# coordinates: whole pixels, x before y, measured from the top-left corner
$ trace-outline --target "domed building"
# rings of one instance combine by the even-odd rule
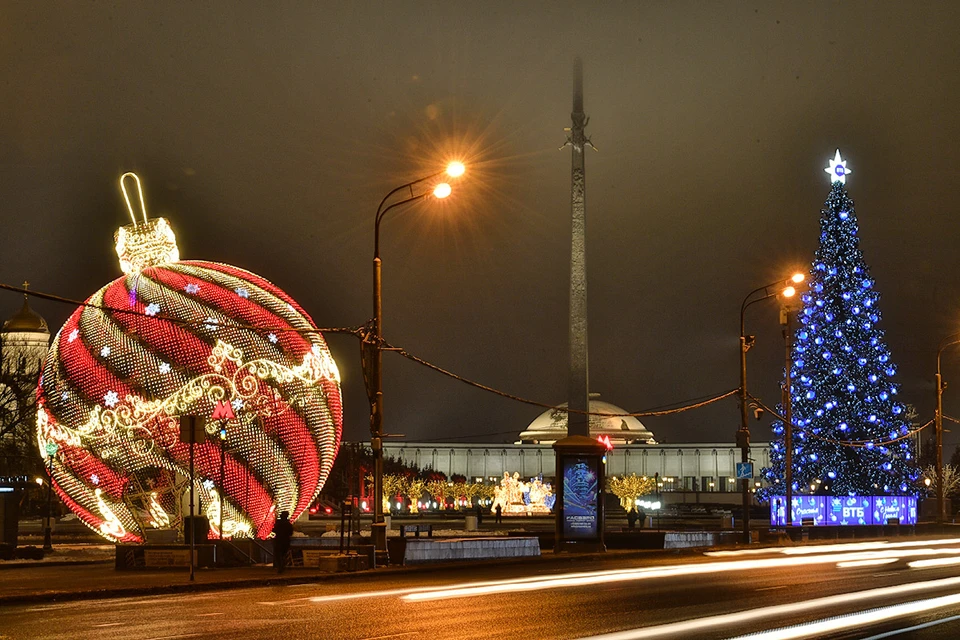
[[[653,445],[657,444],[653,434],[636,418],[628,415],[629,412],[613,404],[600,401],[598,393],[591,393],[589,403],[590,438],[609,438],[612,445],[641,444]],[[561,410],[567,407],[567,402],[554,409],[550,409],[537,416],[520,435],[520,440],[515,444],[551,444],[567,436],[568,422],[568,412]]]
[[[51,336],[46,320],[30,308],[26,294],[22,306],[19,311],[3,323],[0,333],[0,360],[2,367],[0,374],[0,449],[0,475],[22,475],[34,473],[40,460],[36,447],[36,391],[42,365],[48,350]]]
[[[50,341],[49,327],[45,319],[30,308],[26,293],[23,304],[19,311],[3,323],[0,333],[0,343],[4,371],[18,370],[23,373],[32,373],[39,372],[41,364],[47,353]]]

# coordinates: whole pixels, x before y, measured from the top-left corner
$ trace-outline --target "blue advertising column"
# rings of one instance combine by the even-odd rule
[[[586,436],[574,435],[558,441],[553,445],[556,459],[555,546],[555,552],[572,551],[582,552],[605,551],[604,536],[604,506],[605,462],[606,446]]]

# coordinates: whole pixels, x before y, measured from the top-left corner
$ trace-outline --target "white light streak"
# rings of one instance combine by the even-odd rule
[[[960,604],[960,593],[884,607],[819,621],[796,625],[788,628],[773,630],[732,639],[747,638],[754,640],[786,640],[813,637],[842,630],[876,624],[896,618],[914,615],[931,610]]]
[[[876,561],[882,559],[891,559],[895,561],[903,557],[951,554],[960,555],[960,548],[928,548],[918,549],[880,551],[839,554],[812,555],[788,558],[780,557],[722,562],[715,562],[647,568],[564,574],[554,576],[458,585],[422,590],[401,597],[407,601],[420,601],[467,597],[571,587],[584,587],[593,585],[671,577],[714,574],[748,570],[759,570],[776,569],[788,566],[802,566],[859,561]]]
[[[857,603],[876,599],[915,593],[919,591],[960,587],[960,577],[900,585],[825,597],[794,603],[759,608],[728,614],[700,618],[679,622],[634,629],[595,636],[588,640],[637,640],[692,632],[712,628],[743,624],[767,618],[776,618],[843,604]],[[807,624],[776,631],[789,632],[804,627],[803,631],[793,635],[766,635],[772,632],[750,635],[751,640],[761,639],[768,640],[807,637],[825,633],[834,629],[813,630]],[[869,617],[885,610],[881,609],[850,616],[848,618],[859,618],[850,626],[876,623],[886,618],[869,619]],[[942,597],[931,600],[904,604],[896,607],[904,607],[942,600]],[[890,618],[928,609],[918,609],[914,611],[905,611]],[[960,602],[960,594],[946,596]],[[953,602],[945,602],[928,608],[947,606]]]
[[[947,557],[943,558],[935,558],[913,561],[908,563],[908,567],[917,569],[935,567],[960,565],[960,558],[952,557]]]
[[[859,567],[883,565],[897,562],[901,558],[897,557],[893,557],[889,558],[876,558],[850,561],[838,562],[836,566],[839,568],[854,568]]]

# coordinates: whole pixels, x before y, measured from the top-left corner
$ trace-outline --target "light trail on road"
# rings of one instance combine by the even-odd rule
[[[960,548],[924,548],[920,549],[892,549],[888,551],[870,551],[830,554],[700,563],[659,567],[564,574],[553,576],[463,584],[421,589],[401,596],[402,600],[411,602],[563,588],[587,586],[617,582],[647,580],[662,578],[713,574],[739,571],[777,569],[789,566],[800,566],[862,562],[877,564],[896,561],[906,557],[941,555],[960,555]],[[314,598],[313,602],[322,602],[324,598]]]
[[[882,598],[911,595],[921,591],[960,587],[960,577],[886,587],[813,599],[800,602],[757,608],[729,614],[724,614],[653,626],[643,627],[588,637],[583,640],[640,640],[648,638],[668,636],[755,622],[760,620],[804,613],[844,604],[859,603]],[[934,609],[960,604],[960,593],[946,596],[897,605],[808,624],[824,624],[824,629],[811,627],[793,635],[763,635],[777,633],[786,634],[804,625],[739,637],[754,640],[784,640],[811,636],[858,625],[870,624]],[[827,623],[841,624],[840,619],[857,619],[848,626],[827,627]],[[871,619],[870,614],[879,611],[885,612]]]

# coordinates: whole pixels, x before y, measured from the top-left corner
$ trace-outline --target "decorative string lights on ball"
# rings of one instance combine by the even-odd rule
[[[180,261],[174,234],[166,219],[147,219],[139,179],[128,172],[119,181],[133,221],[116,232],[116,246],[124,276],[103,287],[72,313],[57,335],[46,360],[38,391],[38,439],[58,495],[83,522],[113,542],[143,542],[149,529],[176,529],[186,514],[183,497],[189,488],[189,445],[180,441],[180,416],[206,416],[207,441],[195,446],[194,488],[200,500],[200,513],[208,515],[212,537],[265,537],[271,532],[277,511],[289,511],[293,520],[317,497],[332,467],[341,436],[342,412],[338,370],[324,340],[307,313],[292,298],[264,278],[234,266],[204,261]],[[131,178],[137,187],[143,219],[138,221],[125,186]],[[233,418],[213,420],[215,408],[228,405]]]

